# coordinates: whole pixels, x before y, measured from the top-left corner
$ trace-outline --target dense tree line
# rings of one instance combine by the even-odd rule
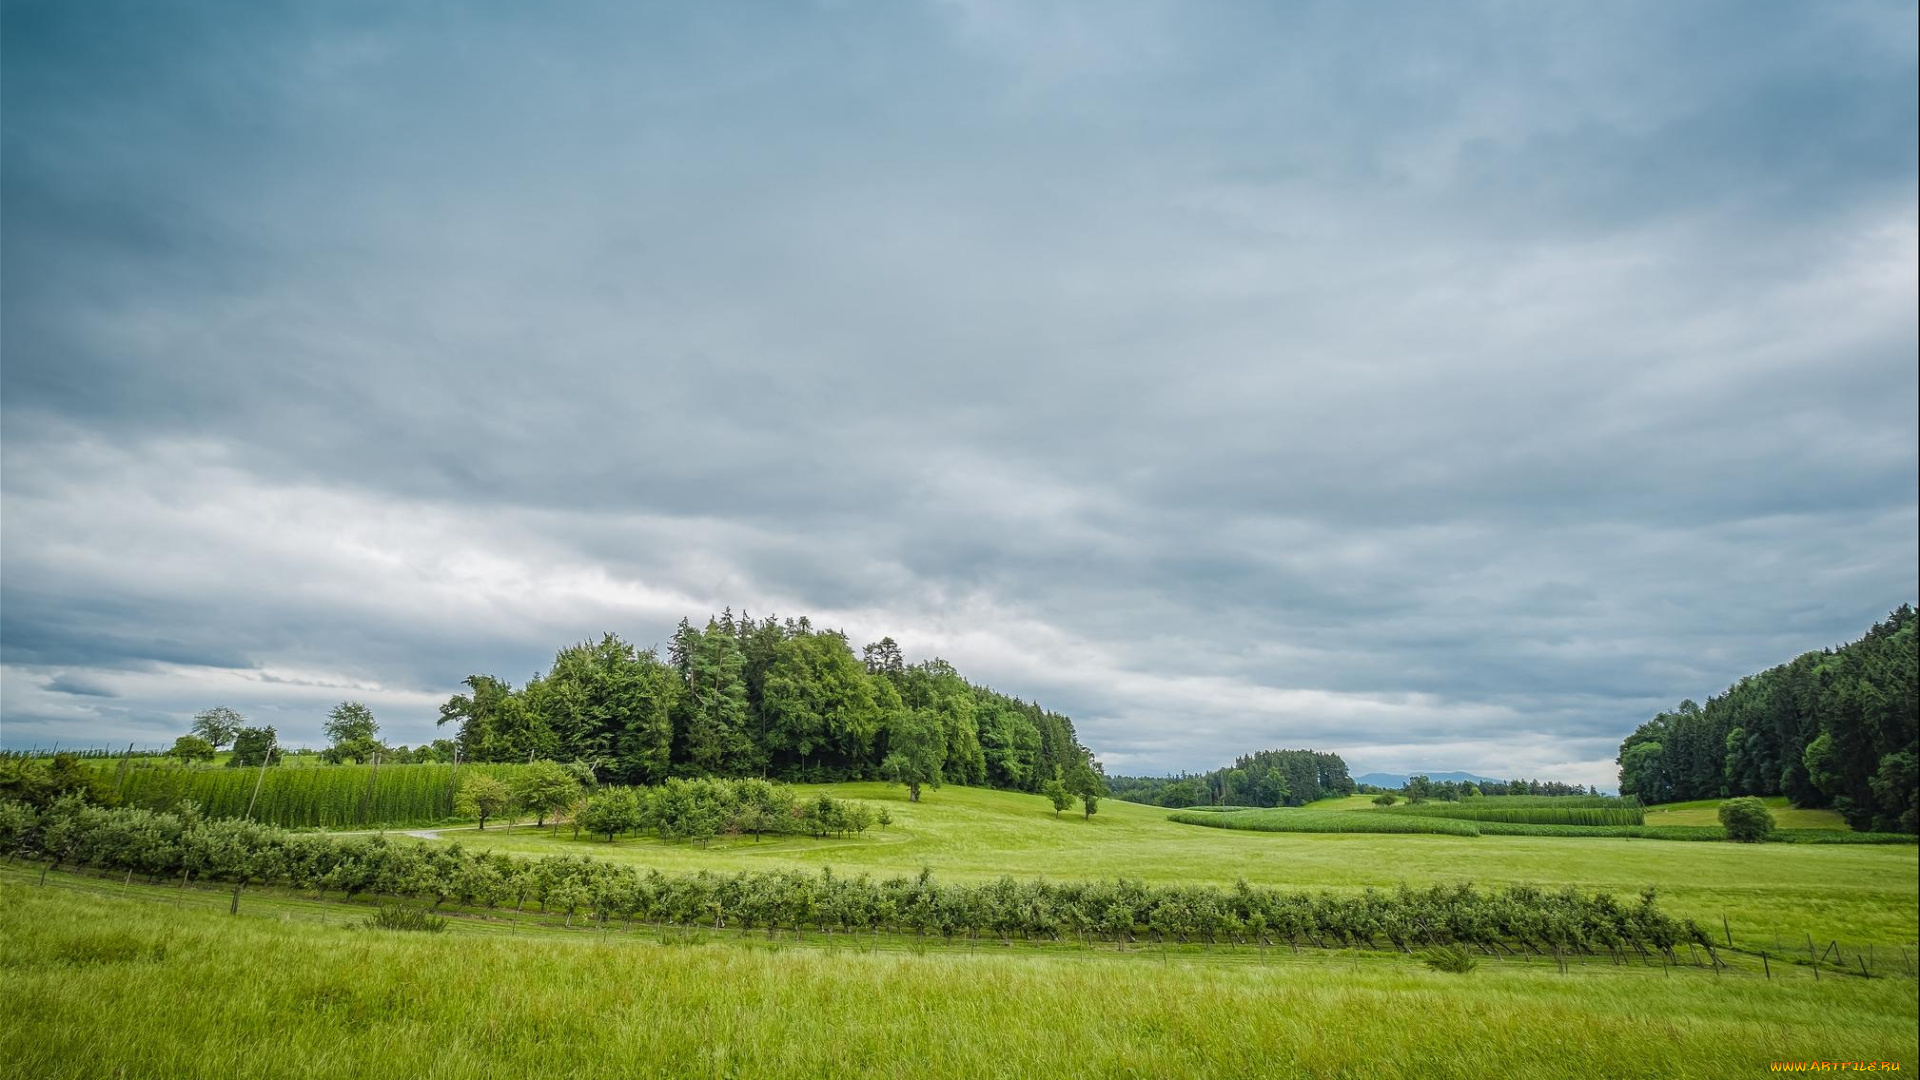
[[[1372,785],[1360,785],[1362,793],[1384,793],[1390,790],[1404,796],[1409,802],[1418,803],[1431,800],[1449,802],[1480,797],[1578,797],[1599,795],[1597,788],[1554,781],[1523,780],[1497,781],[1435,781],[1423,774],[1410,776],[1402,788],[1388,789]]]
[[[1649,804],[1737,796],[1785,796],[1801,807],[1833,807],[1857,830],[1920,832],[1915,806],[1920,803],[1920,658],[1916,650],[1916,616],[1912,606],[1903,605],[1859,640],[1839,648],[1806,653],[1792,661],[1743,679],[1702,706],[1689,700],[1641,725],[1620,747],[1621,793],[1637,795]]]
[[[808,620],[735,618],[730,611],[697,627],[683,619],[664,658],[611,636],[563,649],[548,671],[518,688],[490,675],[476,675],[441,709],[441,724],[458,724],[457,743],[464,761],[503,762],[544,758],[586,762],[604,779],[630,784],[656,784],[670,777],[761,777],[793,782],[894,778],[913,789],[945,782],[1037,792],[1053,779],[1070,777],[1088,758],[1066,716],[967,682],[941,658],[909,665],[891,637],[855,650],[841,632],[814,628]]]
[[[1327,797],[1353,794],[1357,789],[1345,762],[1336,754],[1305,750],[1267,750],[1241,756],[1232,765],[1201,774],[1183,774],[1167,777],[1107,777],[1107,783],[1113,797],[1132,802],[1171,807],[1206,805],[1230,805],[1260,807],[1297,806]]]
[[[1487,949],[1577,952],[1672,950],[1677,944],[1710,942],[1699,926],[1660,912],[1649,889],[1635,904],[1611,896],[1519,886],[1483,892],[1466,883],[1343,894],[1293,892],[1254,886],[1158,885],[1126,880],[1099,882],[996,881],[977,885],[936,882],[930,872],[882,879],[782,871],[669,875],[582,857],[517,858],[465,848],[291,832],[242,820],[95,806],[70,795],[42,809],[17,801],[0,802],[0,843],[10,855],[44,859],[50,869],[73,864],[146,877],[149,882],[223,881],[234,885],[234,907],[249,883],[355,896],[371,894],[487,908],[536,902],[545,910],[604,923],[619,920],[776,932],[783,929],[1056,940],[1157,941],[1387,947],[1463,944]]]

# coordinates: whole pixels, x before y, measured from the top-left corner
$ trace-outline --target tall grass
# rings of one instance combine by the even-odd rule
[[[252,819],[291,828],[426,824],[453,818],[453,798],[461,779],[480,774],[508,780],[525,765],[477,764],[335,765],[311,768],[268,767],[263,777],[258,769],[135,764],[117,784],[121,799],[129,805],[167,810],[188,799],[211,817],[239,817],[246,813],[258,782],[259,792]]]
[[[1483,822],[1522,824],[1587,826],[1636,826],[1644,824],[1644,810],[1637,806],[1490,805],[1494,800],[1474,800],[1454,803],[1434,802],[1384,807],[1372,813]]]
[[[1223,812],[1178,811],[1168,815],[1168,820],[1180,823],[1221,828],[1276,832],[1422,834],[1477,836],[1480,832],[1473,822],[1430,817],[1393,815],[1365,812],[1323,811],[1289,808]]]
[[[124,898],[0,883],[0,1075],[56,1080],[107,1077],[416,1080],[653,1076],[897,1078],[1077,1077],[1356,1078],[1403,1075],[1445,1080],[1655,1076],[1685,1080],[1762,1074],[1767,1060],[1825,1055],[1916,1063],[1912,982],[1901,979],[1773,978],[1598,963],[1563,976],[1552,964],[1485,961],[1471,978],[1435,973],[1412,961],[1327,954],[1295,961],[1248,948],[1207,961],[1161,962],[1157,951],[1090,950],[1052,956],[1005,949],[876,952],[714,942],[671,946],[638,934],[510,936],[458,919],[446,934],[383,934],[316,922],[312,904],[256,900],[252,916]]]

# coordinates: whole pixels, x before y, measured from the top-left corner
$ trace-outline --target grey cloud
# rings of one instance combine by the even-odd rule
[[[1910,5],[1510,8],[971,3],[654,11],[594,4],[541,15],[261,4],[8,5],[4,69],[5,320],[0,320],[6,732],[164,733],[197,707],[240,694],[312,738],[329,692],[374,694],[407,739],[431,734],[432,703],[472,670],[522,679],[564,643],[613,629],[645,644],[721,604],[817,618],[953,659],[967,674],[1072,713],[1089,744],[1130,768],[1204,767],[1259,744],[1332,745],[1369,767],[1557,768],[1589,782],[1616,738],[1661,705],[1858,631],[1916,591],[1915,22]],[[51,689],[116,672],[111,704]]]

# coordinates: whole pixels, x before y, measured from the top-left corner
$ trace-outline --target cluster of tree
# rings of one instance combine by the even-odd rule
[[[1008,879],[978,884],[937,883],[929,872],[881,880],[787,871],[666,875],[591,858],[563,857],[527,860],[463,848],[291,832],[242,820],[97,807],[68,796],[41,810],[22,802],[0,802],[0,845],[14,855],[46,859],[49,868],[73,864],[186,884],[195,879],[233,883],[235,909],[248,883],[408,898],[482,907],[538,902],[545,909],[606,923],[614,919],[774,932],[781,929],[1038,939],[1139,940],[1413,948],[1449,944],[1541,952],[1660,951],[1670,956],[1676,944],[1711,942],[1699,925],[1660,912],[1649,889],[1636,904],[1612,896],[1520,886],[1483,892],[1466,883],[1356,893],[1307,893],[1252,886],[1158,885],[1132,881],[1062,883]]]
[[[1920,827],[1920,669],[1914,608],[1904,604],[1859,640],[1839,648],[1807,653],[1792,661],[1743,679],[1702,707],[1689,700],[1643,724],[1622,743],[1618,759],[1622,792],[1652,803],[1745,796],[1784,796],[1800,807],[1833,807],[1857,830],[1915,833]]]
[[[241,768],[277,763],[289,751],[279,746],[277,733],[271,725],[250,726],[241,714],[223,705],[196,714],[190,732],[177,738],[165,756],[187,763],[214,761],[222,749],[232,747],[226,766]],[[330,744],[318,755],[329,763],[381,761],[390,764],[454,762],[458,750],[454,741],[444,738],[416,748],[386,745],[378,738],[379,726],[370,709],[362,703],[346,700],[332,709],[323,727]]]
[[[1599,796],[1598,788],[1552,781],[1523,780],[1499,781],[1433,781],[1423,774],[1410,776],[1405,786],[1394,791],[1414,804],[1431,800],[1452,802],[1467,798],[1524,796],[1555,797]],[[1361,791],[1386,793],[1387,789],[1364,785]]]
[[[604,788],[587,798],[572,816],[575,826],[613,841],[618,835],[648,833],[667,839],[707,840],[719,835],[792,835],[826,836],[864,833],[872,824],[891,824],[891,815],[864,804],[822,796],[803,799],[787,786],[760,779],[701,778],[688,780],[670,777],[661,785],[649,788],[618,786]]]
[[[550,670],[518,688],[490,675],[476,675],[441,710],[440,723],[458,725],[457,743],[465,761],[498,762],[550,759],[588,762],[602,778],[628,784],[655,785],[670,777],[763,777],[796,783],[887,778],[906,784],[916,800],[922,787],[946,782],[1038,792],[1052,779],[1069,777],[1088,757],[1067,717],[967,682],[943,659],[908,665],[891,637],[855,651],[842,632],[815,629],[808,620],[736,619],[730,611],[697,628],[683,619],[664,658],[609,635],[559,651]]]
[[[1170,807],[1217,805],[1261,807],[1298,806],[1327,797],[1350,795],[1357,790],[1344,761],[1336,754],[1305,750],[1267,750],[1239,757],[1232,765],[1202,774],[1184,774],[1168,777],[1107,777],[1112,796],[1125,801]]]

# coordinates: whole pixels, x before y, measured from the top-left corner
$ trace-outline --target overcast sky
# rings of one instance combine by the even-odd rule
[[[1813,648],[1842,643],[1916,593],[1916,29],[1913,3],[1298,4],[1004,2],[630,5],[6,2],[4,12],[4,369],[0,369],[0,734],[7,746],[171,741],[194,711],[224,703],[305,743],[343,697],[371,704],[391,742],[431,739],[438,705],[475,671],[523,682],[565,644],[612,630],[644,646],[724,605],[898,639],[912,660],[941,654],[972,679],[1066,712],[1111,772],[1211,767],[1263,746],[1337,749],[1356,771],[1456,768],[1612,785],[1618,740],[1657,710]]]

